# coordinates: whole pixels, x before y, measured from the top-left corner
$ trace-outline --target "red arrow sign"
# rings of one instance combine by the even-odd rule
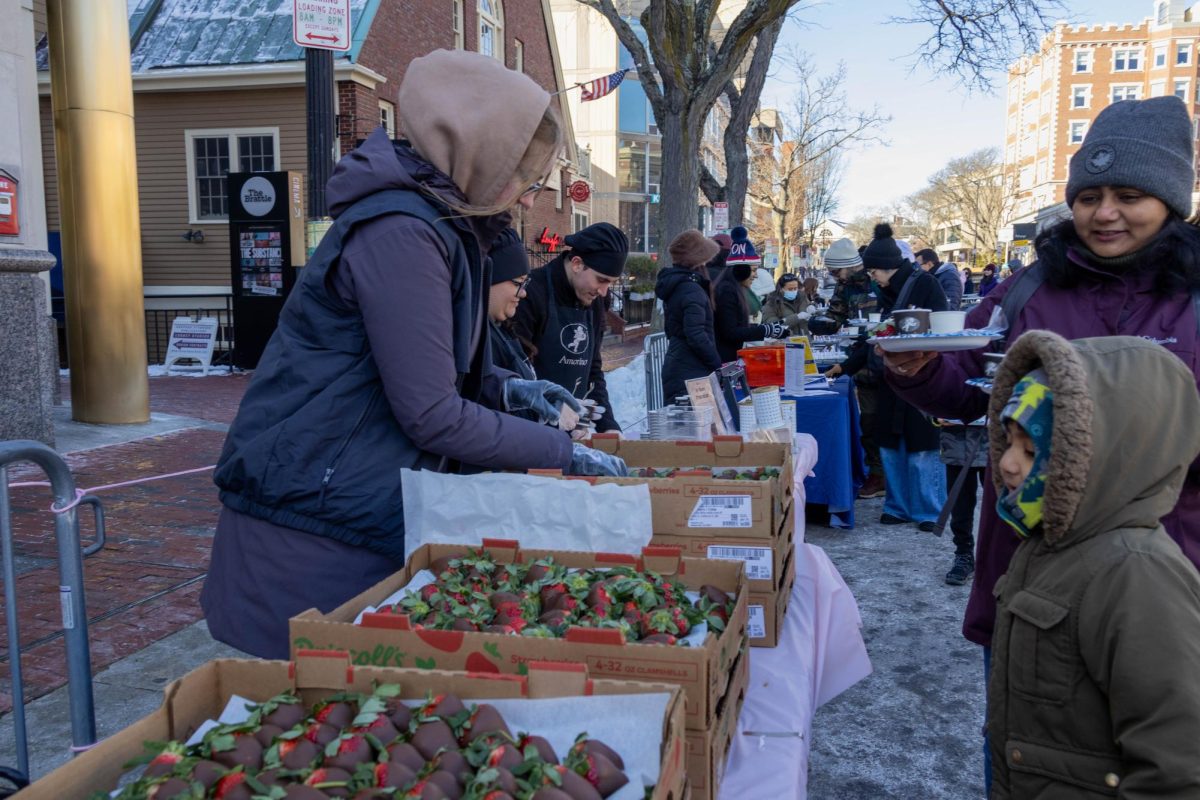
[[[336,36],[326,36],[309,33],[305,37],[311,40],[322,40],[336,43],[340,39]]]
[[[305,48],[325,49],[344,52],[349,50],[352,44],[351,33],[352,12],[350,0],[292,0],[293,12],[293,40],[296,45]]]

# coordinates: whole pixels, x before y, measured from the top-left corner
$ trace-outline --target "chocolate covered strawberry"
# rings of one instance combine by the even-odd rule
[[[205,749],[207,749],[212,760],[230,769],[240,767],[256,770],[261,767],[264,748],[254,736],[252,732],[244,728],[222,733],[219,727],[205,737]]]
[[[309,767],[321,757],[322,753],[321,748],[314,742],[303,736],[303,729],[298,729],[285,734],[265,752],[263,762],[266,767],[282,767],[288,770],[303,770]]]
[[[438,752],[444,749],[459,749],[457,739],[449,724],[441,719],[432,719],[418,725],[411,739],[412,745],[428,760],[434,758]]]
[[[363,735],[354,733],[345,733],[325,746],[323,765],[327,767],[335,767],[351,771],[359,764],[373,760],[373,750]]]
[[[337,699],[320,703],[314,708],[312,716],[315,721],[333,726],[340,729],[349,726],[357,713],[356,705],[345,699]]]
[[[244,771],[235,770],[222,777],[215,785],[213,789],[213,800],[252,800],[254,792],[247,784],[248,775]]]
[[[149,762],[143,774],[147,777],[158,777],[171,775],[186,757],[186,748],[177,742],[169,742],[161,745],[161,749]]]
[[[402,764],[386,762],[376,764],[371,770],[371,776],[372,786],[386,788],[403,788],[416,780],[417,772]]]
[[[308,710],[296,695],[289,693],[284,693],[271,698],[256,709],[254,717],[258,719],[263,725],[273,725],[284,731],[288,730],[305,721],[308,715]]]
[[[559,764],[559,759],[550,743],[543,737],[524,733],[517,739],[517,747],[527,760],[535,756],[546,763],[553,764]]]

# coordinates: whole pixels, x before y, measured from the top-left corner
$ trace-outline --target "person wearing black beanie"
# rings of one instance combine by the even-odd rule
[[[527,288],[527,298],[518,307],[512,322],[515,333],[526,349],[540,378],[563,386],[577,398],[594,400],[607,410],[597,425],[597,432],[620,431],[608,398],[601,357],[601,344],[605,330],[606,300],[610,288],[621,278],[628,253],[628,239],[622,231],[610,223],[600,222],[564,237],[568,250],[558,256],[545,267],[532,271]]]
[[[885,475],[885,498],[881,520],[883,524],[915,523],[923,530],[932,531],[946,497],[945,473],[940,460],[940,440],[938,431],[924,414],[900,398],[886,382],[880,380],[875,436],[878,442]],[[897,309],[920,308],[936,311],[949,310],[947,299],[938,281],[933,275],[916,267],[903,256],[894,238],[891,226],[885,223],[875,226],[874,237],[861,255],[866,269],[879,288],[878,294],[884,316]],[[883,362],[874,357],[871,361],[872,370],[880,379],[883,374]]]
[[[529,256],[519,235],[510,227],[501,232],[491,251],[491,283],[488,307],[492,360],[497,367],[514,373],[525,380],[536,380],[536,374],[526,353],[512,328],[511,320],[526,292],[529,279]]]

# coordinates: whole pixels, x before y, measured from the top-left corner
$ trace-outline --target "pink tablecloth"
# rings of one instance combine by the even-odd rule
[[[856,601],[835,567],[821,548],[804,543],[804,480],[818,460],[816,440],[805,434],[796,435],[795,467],[796,537],[797,578],[778,647],[770,649],[750,648],[750,685],[719,792],[721,798],[795,798],[803,800],[806,796],[811,724],[816,709],[870,674],[872,669],[860,631],[861,621]]]

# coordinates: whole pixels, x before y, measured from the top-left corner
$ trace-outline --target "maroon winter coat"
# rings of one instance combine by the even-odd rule
[[[1137,336],[1159,343],[1177,355],[1200,380],[1200,345],[1192,302],[1186,290],[1167,297],[1154,292],[1154,272],[1145,270],[1121,277],[1100,271],[1072,252],[1069,257],[1087,278],[1069,290],[1043,283],[1011,324],[1007,338],[1012,343],[1026,330],[1045,329],[1073,339],[1117,335]],[[905,378],[889,371],[886,379],[901,397],[931,415],[951,419],[976,419],[987,413],[988,397],[977,389],[964,385],[967,379],[984,376],[983,350],[945,354],[913,377]],[[977,644],[990,645],[996,614],[993,587],[1006,570],[1020,539],[996,516],[996,495],[989,466],[983,497],[977,541],[976,570],[963,625],[964,636]],[[1191,561],[1200,567],[1200,461],[1191,466],[1176,508],[1161,522]],[[983,328],[1014,282],[1016,275],[992,291],[967,317],[967,328]],[[1129,386],[1124,389],[1133,393],[1155,391],[1151,386]],[[1180,425],[1198,424],[1196,420],[1179,420]],[[1138,425],[1136,417],[1129,424]]]

